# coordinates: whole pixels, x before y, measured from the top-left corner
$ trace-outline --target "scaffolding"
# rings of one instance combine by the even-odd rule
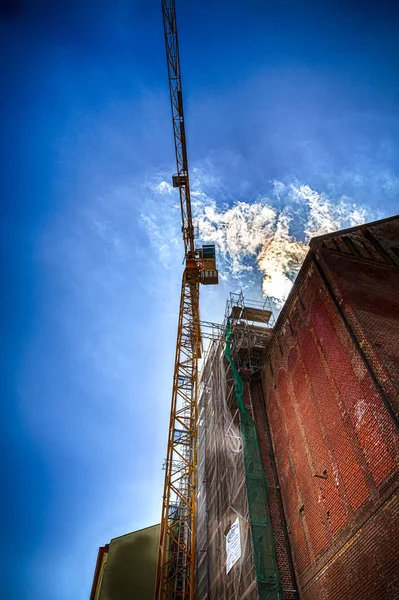
[[[199,418],[198,424],[197,501],[197,533],[196,600],[215,598],[222,600],[257,599],[254,567],[252,557],[248,510],[246,498],[244,466],[242,458],[242,443],[239,425],[239,415],[234,396],[233,382],[226,379],[226,364],[222,339],[216,339],[210,343],[200,383]],[[231,525],[239,518],[241,555],[238,566],[234,565],[230,572],[226,574],[226,558],[225,537]]]
[[[265,298],[261,301],[246,300],[242,292],[237,293],[231,293],[227,302],[223,327],[224,333],[224,338],[226,339],[228,326],[230,331],[230,347],[231,357],[236,368],[240,371],[248,371],[253,374],[262,368],[262,357],[266,346],[271,336],[275,322],[270,298]]]
[[[231,293],[227,302],[223,324],[205,321],[201,321],[202,339],[225,343],[228,321],[231,329],[231,352],[234,363],[239,370],[244,369],[254,373],[261,369],[262,365],[261,358],[272,333],[275,319],[270,298],[265,298],[261,301],[248,301],[242,292]]]
[[[263,470],[250,400],[243,395],[244,387],[240,373],[251,375],[261,369],[263,352],[270,339],[274,322],[270,300],[266,299],[262,302],[249,302],[240,294],[230,294],[223,325],[203,323],[203,330],[210,341],[200,378],[198,436],[197,538],[196,587],[196,600],[215,598],[222,600],[277,600],[283,597],[276,565],[273,538],[267,506],[267,481]]]

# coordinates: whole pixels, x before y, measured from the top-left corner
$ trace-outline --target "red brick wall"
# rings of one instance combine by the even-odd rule
[[[347,317],[359,340],[362,340],[363,348],[394,411],[399,417],[399,217],[397,221],[363,229],[343,237],[351,240],[351,252],[342,248],[342,242],[338,245],[339,250],[332,248],[332,242],[320,248],[318,252],[322,266]],[[362,249],[365,255],[356,256]],[[369,241],[373,240],[377,248]],[[394,252],[395,247],[398,253]]]
[[[382,246],[393,243],[387,234],[378,236],[373,230],[377,244],[372,244],[369,259],[361,255],[370,244],[368,237],[357,254],[350,243],[324,243],[315,250],[322,273],[309,258],[296,286],[296,290],[279,323],[266,359],[263,385],[271,435],[300,595],[305,600],[399,598],[399,539],[398,458],[399,438],[390,410],[395,408],[398,396],[399,316],[397,294],[398,272],[393,251]],[[384,310],[373,308],[378,301],[384,304]],[[354,341],[348,331],[348,324],[355,336]],[[332,292],[336,296],[338,307],[331,297]]]
[[[287,537],[287,533],[284,528],[284,516],[277,476],[273,462],[271,447],[271,441],[269,437],[265,411],[263,403],[263,396],[260,379],[256,377],[252,377],[250,386],[246,383],[246,392],[250,395],[253,414],[257,427],[261,456],[264,468],[269,485],[268,498],[268,509],[274,537],[276,556],[276,560],[279,571],[281,583],[284,593],[284,600],[296,600],[298,597],[296,590],[297,589],[290,551],[289,543]]]

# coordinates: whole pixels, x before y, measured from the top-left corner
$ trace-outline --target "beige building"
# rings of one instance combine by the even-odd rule
[[[153,600],[154,592],[160,529],[160,525],[155,525],[112,539],[110,543],[99,548],[96,566],[91,593],[90,600],[132,600],[136,598],[142,600]]]

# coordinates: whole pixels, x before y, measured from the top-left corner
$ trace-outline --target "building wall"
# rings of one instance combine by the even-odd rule
[[[257,600],[261,598],[278,597],[287,600],[297,600],[295,577],[285,530],[282,505],[269,445],[263,437],[259,437],[261,456],[268,481],[268,510],[275,543],[265,548],[265,562],[270,568],[275,559],[281,582],[276,592],[270,589],[267,593],[257,585],[254,563],[252,533],[250,527],[250,520],[238,407],[233,384],[233,377],[224,356],[224,341],[219,339],[210,345],[201,375],[199,402],[197,493],[196,570],[196,600]],[[247,410],[253,417],[261,434],[265,426],[266,414],[263,402],[260,378],[251,377],[251,369],[245,367],[240,372],[244,385],[243,401]],[[226,572],[227,557],[226,552],[226,535],[231,525],[238,517],[239,521],[241,545],[241,555],[230,571]]]
[[[346,235],[338,236],[325,240],[318,249],[317,254],[323,270],[332,286],[333,292],[342,306],[346,316],[359,341],[377,377],[383,393],[397,416],[399,416],[399,338],[398,334],[399,310],[399,218],[372,226],[363,227]]]
[[[260,378],[255,376],[246,382],[246,393],[250,396],[254,419],[256,423],[262,462],[269,486],[268,495],[268,509],[275,543],[276,559],[280,577],[284,600],[298,600],[296,579],[291,556],[289,539],[285,521],[279,482],[272,451],[270,435],[265,408]]]
[[[399,319],[399,247],[399,219],[317,239],[311,243],[311,250],[278,322],[265,361],[263,389],[272,442],[300,595],[304,600],[399,598],[399,540],[398,455],[399,439],[395,420],[398,413]]]
[[[90,600],[99,600],[99,597],[101,589],[105,567],[108,559],[108,554],[109,546],[108,544],[99,548],[98,553],[94,576],[92,586],[90,597]]]
[[[147,600],[153,600],[155,585],[158,545],[159,547],[160,525],[155,525],[150,527],[112,539],[109,545],[108,556],[102,574],[102,580],[98,580],[94,597],[100,600],[130,600],[134,599]]]
[[[232,381],[226,382],[227,365],[224,360],[224,343],[213,342],[209,348],[205,365],[202,371],[199,402],[197,500],[196,561],[196,592],[195,596],[197,600],[257,600],[258,596],[248,512],[248,507],[238,414]],[[232,524],[238,518],[239,522],[241,551],[239,559],[227,573],[226,536]]]

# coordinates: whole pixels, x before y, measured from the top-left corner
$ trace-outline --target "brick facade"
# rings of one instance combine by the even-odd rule
[[[275,473],[267,458],[269,441],[266,423],[257,415],[259,434],[263,440],[265,469],[274,483],[279,484],[300,597],[306,600],[399,599],[399,530],[398,461],[399,439],[397,427],[399,407],[399,217],[312,240],[309,253],[290,296],[279,318],[266,355],[262,385],[276,467]],[[270,497],[276,508],[274,517],[281,576],[292,582],[287,561],[282,558],[284,541],[282,523],[278,524],[278,500]],[[258,393],[253,381],[253,396]]]
[[[284,596],[284,600],[297,600],[298,596],[294,570],[292,562],[288,533],[285,522],[284,514],[275,463],[273,459],[273,455],[266,413],[263,402],[263,395],[261,385],[261,381],[258,377],[253,377],[250,384],[246,382],[246,392],[250,399],[254,419],[256,423],[259,436],[259,443],[261,456],[264,468],[269,485],[268,498],[268,510],[273,531],[276,555],[276,559],[281,581]]]

